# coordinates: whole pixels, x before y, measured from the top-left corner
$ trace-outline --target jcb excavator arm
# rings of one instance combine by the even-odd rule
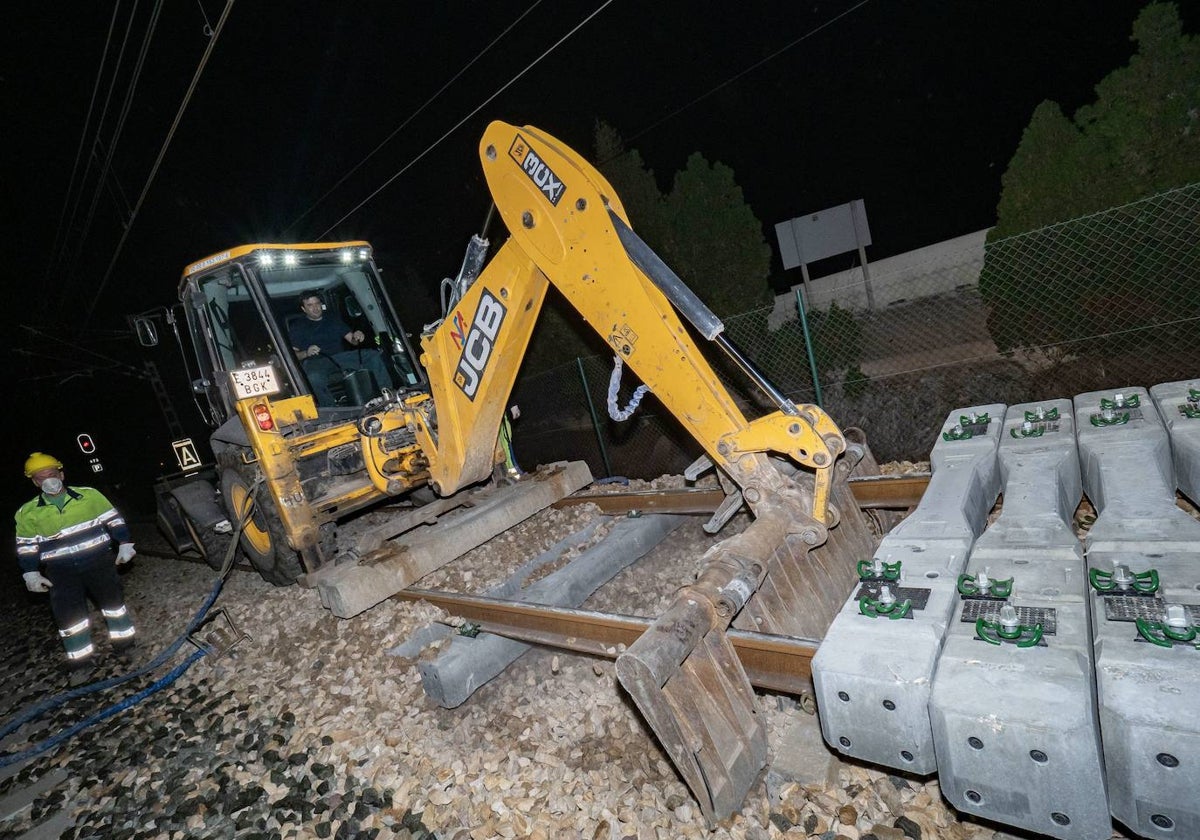
[[[808,514],[820,524],[828,521],[828,490],[835,458],[845,447],[837,426],[815,405],[796,406],[770,389],[781,410],[748,422],[675,314],[678,307],[705,337],[723,346],[742,366],[750,367],[722,334],[723,325],[632,231],[616,193],[599,172],[566,146],[537,129],[493,122],[480,143],[481,159],[494,202],[511,235],[471,288],[434,333],[423,338],[423,364],[428,368],[438,417],[438,430],[421,429],[425,451],[436,454],[430,472],[443,495],[485,477],[491,466],[491,445],[549,283],[553,284],[697,440],[713,462],[738,486],[752,511],[763,499],[787,490],[765,453],[779,453],[814,471],[817,481]]]
[[[724,632],[737,614],[749,615],[757,630],[801,636],[822,635],[849,589],[849,577],[808,559],[810,549],[825,542],[839,516],[829,501],[836,461],[847,445],[837,426],[817,406],[794,404],[774,390],[723,335],[723,325],[633,232],[616,193],[599,172],[562,143],[538,129],[493,122],[478,146],[485,177],[510,237],[433,333],[423,337],[423,363],[429,372],[438,422],[417,422],[418,441],[430,457],[430,478],[443,495],[486,476],[494,461],[492,443],[548,286],[551,282],[703,447],[709,459],[737,489],[728,498],[722,523],[745,500],[755,519],[743,532],[712,547],[695,582],[679,590],[673,604],[617,661],[618,674],[712,822],[735,812],[766,763],[765,735],[750,684]],[[747,420],[700,351],[677,311],[705,338],[721,346],[774,400],[779,410],[753,421]],[[804,469],[779,470],[770,455],[785,456]],[[755,606],[760,587],[770,604]]]

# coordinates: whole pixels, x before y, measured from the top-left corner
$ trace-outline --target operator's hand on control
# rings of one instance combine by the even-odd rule
[[[53,585],[51,581],[36,571],[22,573],[26,587],[31,593],[46,593]]]
[[[299,353],[301,359],[307,359],[319,355],[321,351],[319,346],[315,344],[311,345],[305,350]]]
[[[357,346],[363,343],[365,339],[364,333],[360,330],[353,330],[344,336],[345,339],[350,345]]]
[[[136,554],[135,548],[133,543],[123,543],[119,545],[116,560],[116,565],[120,566],[129,563]]]

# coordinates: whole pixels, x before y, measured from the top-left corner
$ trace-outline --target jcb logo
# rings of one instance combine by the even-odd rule
[[[462,350],[454,378],[457,385],[469,399],[473,401],[495,346],[495,342],[506,314],[506,307],[488,291],[484,290],[472,321],[470,329],[462,345]]]
[[[526,140],[518,134],[511,145],[509,153],[511,158],[516,161],[521,168],[532,181],[546,196],[552,205],[557,206],[565,190],[564,184],[537,153],[533,151]]]

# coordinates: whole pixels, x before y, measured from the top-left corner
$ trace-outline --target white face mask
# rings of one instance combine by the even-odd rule
[[[40,485],[42,491],[48,495],[54,496],[60,493],[63,489],[63,482],[61,478],[55,477],[48,477]]]

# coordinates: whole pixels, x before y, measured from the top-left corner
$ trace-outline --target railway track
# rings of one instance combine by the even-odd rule
[[[475,594],[410,588],[393,597],[400,600],[425,601],[469,623],[476,630],[542,646],[575,652],[613,660],[643,633],[652,620],[641,617],[535,604]],[[811,698],[811,663],[819,641],[732,630],[728,636],[754,687]],[[0,799],[0,822],[8,821],[28,810],[25,822],[33,825],[12,840],[47,840],[60,837],[75,825],[71,780],[64,770],[56,769],[9,786]],[[570,497],[557,504],[561,507],[593,502],[606,514],[617,515],[633,512],[709,515],[722,498],[709,491],[669,490]],[[928,480],[926,476],[852,481],[855,498],[862,508],[904,509],[915,504]],[[175,553],[168,546],[146,539],[137,549],[145,556],[205,564],[202,558]],[[35,757],[0,768],[0,783],[17,777],[39,760]],[[25,741],[30,723],[0,741],[0,752]],[[18,684],[6,670],[20,667],[20,663],[0,663],[0,673],[6,684]],[[25,688],[26,703],[36,694],[56,690],[51,686]],[[253,572],[253,568],[243,561],[236,569]]]

